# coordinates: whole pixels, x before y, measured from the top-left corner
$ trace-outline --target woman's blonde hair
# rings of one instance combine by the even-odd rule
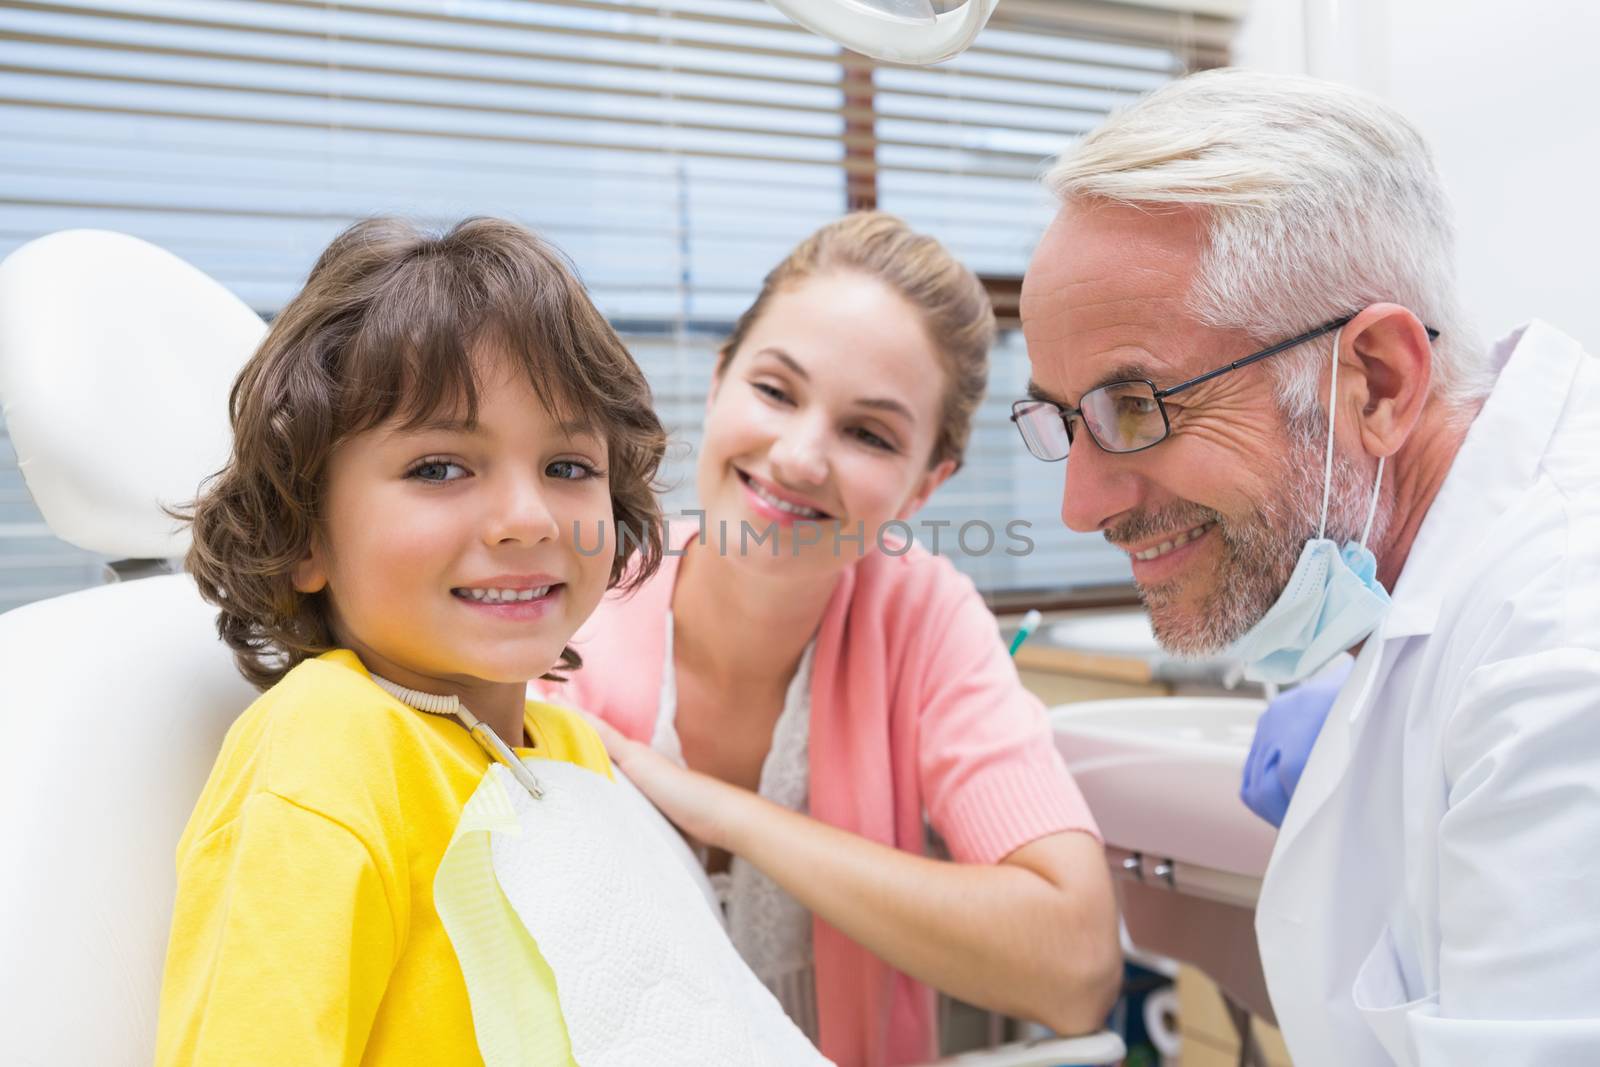
[[[987,387],[988,355],[997,331],[991,302],[980,280],[935,238],[917,233],[898,218],[881,212],[855,212],[829,223],[805,239],[765,277],[761,290],[750,307],[741,315],[719,353],[718,375],[725,370],[774,295],[813,277],[836,273],[856,273],[876,279],[899,294],[920,312],[929,338],[940,357],[947,376],[938,434],[928,466],[932,468],[948,458],[960,466],[970,437],[973,417]]]
[[[400,219],[376,218],[357,223],[337,237],[317,261],[303,290],[285,307],[233,386],[229,405],[235,443],[229,460],[185,513],[194,530],[187,565],[204,597],[219,608],[218,630],[247,680],[265,689],[298,663],[335,647],[324,594],[303,594],[293,587],[291,569],[307,556],[320,527],[328,460],[342,441],[395,418],[409,429],[448,409],[476,418],[482,345],[493,344],[524,373],[543,405],[595,426],[607,440],[609,485],[615,528],[641,531],[637,544],[620,539],[608,584],[638,585],[651,575],[661,559],[659,510],[653,484],[666,442],[644,376],[558,251],[519,225],[492,218],[471,218],[435,237]],[[569,646],[560,662],[568,670],[582,662]]]

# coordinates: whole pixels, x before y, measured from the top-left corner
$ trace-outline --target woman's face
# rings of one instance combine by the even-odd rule
[[[917,309],[884,283],[861,273],[843,272],[812,277],[775,295],[711,387],[697,473],[708,547],[762,568],[802,568],[813,574],[843,567],[875,547],[883,524],[911,517],[955,468],[948,459],[930,469],[947,377]]]

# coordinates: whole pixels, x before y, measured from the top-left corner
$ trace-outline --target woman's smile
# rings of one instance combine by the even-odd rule
[[[770,520],[790,525],[797,521],[822,521],[834,517],[810,501],[790,491],[782,489],[770,482],[734,468],[753,510]]]

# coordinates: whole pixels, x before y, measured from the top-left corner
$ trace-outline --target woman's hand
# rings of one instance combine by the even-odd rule
[[[588,716],[613,760],[634,785],[681,831],[702,845],[726,849],[727,819],[741,805],[757,798],[747,791],[705,774],[684,768],[646,745],[631,739],[596,717]]]
[[[1121,967],[1114,899],[1101,845],[1087,833],[1063,832],[1038,839],[992,866],[937,861],[874,842],[770,802],[749,791],[680,766],[648,747],[591,718],[616,764],[675,825],[701,843],[738,855],[768,875],[811,911],[900,970],[964,1000],[1044,1023],[1064,1035],[1098,1028],[1117,989]]]

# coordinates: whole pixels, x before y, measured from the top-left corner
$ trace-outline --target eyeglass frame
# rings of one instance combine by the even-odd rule
[[[1086,392],[1092,392],[1120,385],[1143,384],[1149,387],[1163,420],[1163,431],[1160,437],[1135,449],[1109,450],[1098,440],[1083,413],[1082,407],[1068,408],[1044,398],[1027,398],[1014,401],[1009,419],[1016,425],[1021,415],[1018,409],[1023,404],[1048,405],[1056,408],[1068,437],[1068,452],[1054,459],[1039,457],[1029,449],[1029,454],[1044,462],[1061,462],[1066,460],[1074,443],[1070,419],[1076,417],[1083,418],[1084,428],[1097,447],[1108,454],[1129,455],[1154,447],[1170,437],[1171,427],[1164,399],[1221,376],[1308,342],[1344,326],[1354,319],[1358,313],[1352,313],[1328,322],[1314,329],[1202,374],[1164,390],[1158,389],[1152,380],[1141,378],[1127,378],[1106,382]],[[1433,327],[1424,326],[1429,342],[1437,340],[1441,332]]]

